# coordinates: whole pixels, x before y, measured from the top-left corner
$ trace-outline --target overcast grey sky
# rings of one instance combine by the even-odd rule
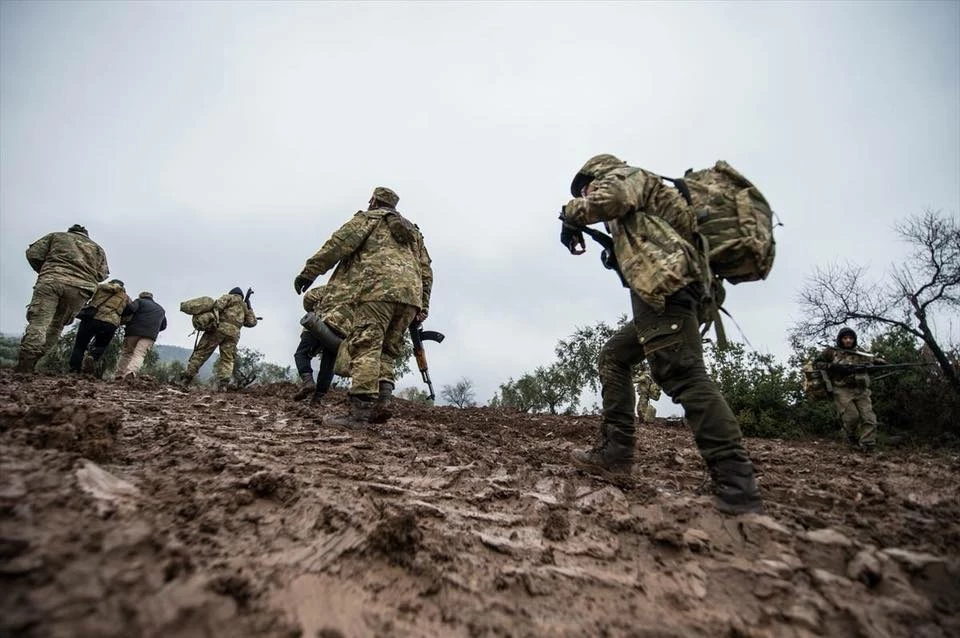
[[[22,256],[27,244],[48,232],[82,222],[107,252],[111,269],[134,292],[149,288],[168,311],[170,325],[160,342],[190,347],[189,318],[176,310],[181,299],[253,285],[261,326],[244,332],[240,344],[262,350],[273,361],[292,364],[302,310],[291,283],[306,259],[367,200],[374,185],[388,185],[400,193],[399,209],[421,226],[434,261],[435,283],[429,327],[448,334],[443,345],[427,344],[436,387],[465,376],[475,381],[479,401],[490,399],[500,382],[552,361],[554,344],[574,328],[628,312],[628,295],[592,252],[574,259],[559,246],[556,216],[575,170],[594,153],[613,152],[635,165],[671,175],[726,159],[761,187],[780,216],[777,262],[768,281],[731,288],[727,304],[755,347],[781,355],[787,352],[786,330],[796,317],[795,293],[814,266],[842,257],[883,270],[905,250],[890,233],[894,220],[927,207],[960,212],[960,2],[508,3],[2,2],[0,17],[0,332],[20,334],[35,275]]]

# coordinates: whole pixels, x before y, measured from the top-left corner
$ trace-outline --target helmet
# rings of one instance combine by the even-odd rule
[[[398,195],[391,189],[386,187],[378,186],[373,190],[373,199],[374,199],[392,208],[396,206],[399,200]]]
[[[596,178],[616,168],[626,165],[626,163],[615,156],[610,154],[601,154],[595,156],[588,160],[578,172],[571,183],[571,193],[573,197],[580,197],[583,187],[588,184]]]

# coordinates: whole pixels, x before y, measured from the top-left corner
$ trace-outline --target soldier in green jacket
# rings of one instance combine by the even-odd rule
[[[31,244],[26,251],[26,259],[38,276],[27,312],[28,324],[21,342],[16,372],[32,372],[38,360],[56,344],[64,326],[69,325],[87,300],[91,297],[99,282],[105,280],[110,273],[104,251],[98,244],[89,238],[87,229],[76,223],[65,232],[50,233]]]
[[[97,367],[120,325],[122,316],[131,301],[125,290],[123,281],[117,279],[113,279],[106,283],[100,284],[84,310],[90,312],[86,317],[84,312],[79,313],[80,321],[69,363],[69,370],[76,373],[83,372],[100,377],[103,371]],[[93,346],[87,349],[92,341]]]
[[[220,355],[214,370],[215,385],[218,390],[225,390],[230,386],[241,329],[254,327],[258,324],[256,315],[250,306],[244,302],[244,295],[241,288],[236,287],[218,299],[214,305],[214,311],[219,317],[216,328],[203,332],[187,364],[186,370],[179,378],[179,385],[188,386],[203,365],[218,347]]]
[[[635,458],[635,425],[631,369],[646,358],[653,378],[668,396],[682,405],[698,448],[710,472],[717,509],[728,513],[761,512],[762,503],[752,464],[742,444],[740,427],[716,384],[708,377],[703,360],[699,313],[704,294],[699,256],[694,246],[695,214],[675,189],[665,185],[657,175],[632,167],[610,154],[592,157],[576,174],[570,187],[573,198],[563,208],[563,220],[577,227],[603,222],[612,236],[616,261],[631,292],[633,319],[602,347],[598,362],[602,388],[602,421],[599,441],[593,449],[573,452],[573,462],[582,469],[608,476],[630,474]]]
[[[394,386],[394,363],[401,350],[404,334],[414,319],[422,321],[428,315],[433,276],[430,259],[418,228],[397,211],[398,195],[388,187],[376,187],[365,211],[359,211],[327,240],[317,253],[310,257],[294,282],[296,293],[301,294],[320,276],[339,264],[350,268],[349,284],[336,289],[331,305],[351,309],[352,319],[346,344],[351,364],[350,412],[347,416],[325,417],[324,423],[351,428],[363,428],[368,423],[385,417]],[[341,303],[348,297],[351,303]]]

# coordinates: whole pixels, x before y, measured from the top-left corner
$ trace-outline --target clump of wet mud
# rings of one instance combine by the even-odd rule
[[[273,499],[283,503],[289,503],[296,499],[298,490],[296,480],[288,474],[281,474],[269,471],[260,471],[249,477],[246,481],[245,485],[256,497]]]
[[[405,512],[384,519],[370,534],[368,541],[368,549],[372,552],[386,558],[391,564],[403,567],[408,567],[412,565],[422,541],[423,536],[421,531],[418,527],[416,517],[410,512]]]
[[[35,405],[18,404],[6,407],[0,415],[0,431],[13,430],[14,438],[20,438],[29,445],[39,448],[51,448],[80,455],[96,461],[105,461],[113,457],[123,415],[122,409],[90,400],[55,397]]]

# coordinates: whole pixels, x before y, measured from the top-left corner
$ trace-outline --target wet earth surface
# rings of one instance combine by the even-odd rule
[[[322,414],[344,409],[345,397],[337,393],[323,409],[291,402],[292,384],[227,394],[183,390],[143,380],[120,384],[65,377],[14,374],[3,370],[0,379],[0,636],[352,637],[357,636],[959,636],[960,625],[960,455],[947,451],[890,450],[869,457],[850,452],[836,442],[748,441],[767,503],[767,515],[724,516],[713,510],[704,489],[705,472],[685,426],[665,423],[642,430],[634,480],[616,486],[572,469],[568,452],[593,442],[597,418],[526,415],[491,409],[434,408],[397,401],[394,420],[358,433],[321,426]]]

